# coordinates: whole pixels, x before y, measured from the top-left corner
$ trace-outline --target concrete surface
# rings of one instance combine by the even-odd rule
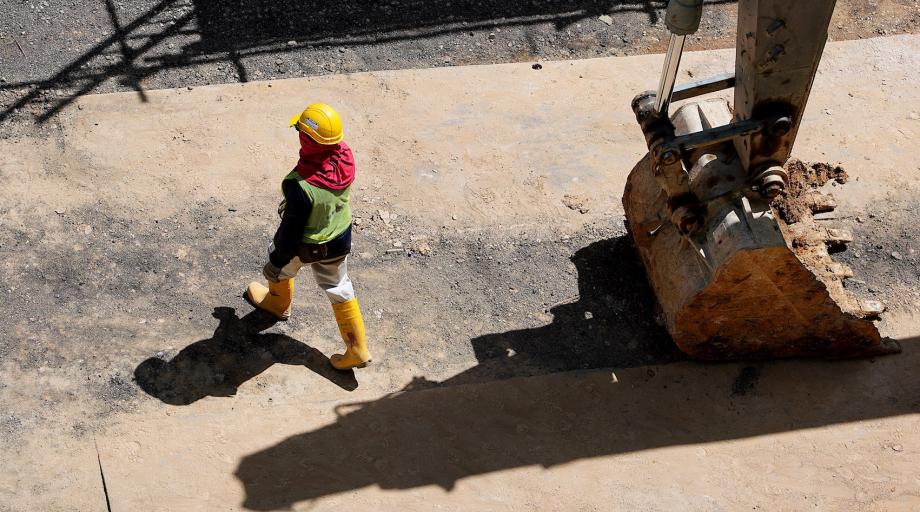
[[[884,289],[893,306],[878,324],[884,335],[904,340],[904,353],[871,361],[788,360],[710,364],[683,362],[655,344],[652,326],[646,346],[621,333],[604,341],[624,349],[624,360],[546,370],[550,364],[514,367],[515,358],[536,358],[517,345],[480,351],[477,341],[516,332],[583,351],[587,361],[609,349],[546,337],[565,306],[583,307],[593,285],[577,275],[591,268],[565,258],[594,236],[622,237],[620,198],[626,174],[645,150],[628,105],[633,95],[657,82],[660,55],[546,63],[540,71],[523,64],[373,73],[147,92],[145,103],[134,93],[87,96],[29,136],[0,141],[4,279],[7,284],[0,352],[1,510],[117,510],[430,510],[803,510],[914,510],[920,507],[918,357],[918,285],[914,246],[903,259],[872,257],[887,270],[859,278]],[[338,348],[328,307],[306,278],[300,280],[296,316],[319,320],[274,327],[257,318],[237,295],[258,273],[263,248],[274,229],[277,181],[292,164],[296,141],[284,122],[314,98],[339,106],[361,172],[354,201],[369,226],[356,243],[353,269],[379,365],[343,376],[327,370],[324,358]],[[870,211],[888,227],[865,233],[871,246],[913,242],[900,236],[916,223],[918,169],[920,36],[829,44],[794,152],[802,160],[841,162],[853,179],[837,190],[842,223]],[[147,360],[158,358],[188,363],[190,387],[209,357],[240,358],[243,373],[219,377],[234,385],[187,389],[189,395],[147,395],[130,376]],[[681,68],[699,77],[731,70],[732,51],[688,53]],[[427,235],[434,249],[416,265],[387,259],[395,238],[414,244]],[[524,283],[491,277],[478,257],[504,258],[515,244],[523,246],[505,266],[527,269]],[[577,311],[585,331],[602,329],[597,305]],[[451,300],[452,294],[490,297],[478,314]],[[459,251],[482,242],[508,244],[480,254]],[[628,296],[605,309],[631,312]],[[528,298],[542,294],[541,281],[552,282],[554,297]],[[649,311],[622,323],[651,324]]]

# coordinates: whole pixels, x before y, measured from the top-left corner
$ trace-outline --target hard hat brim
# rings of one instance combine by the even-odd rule
[[[290,125],[294,127],[299,131],[306,134],[316,142],[322,145],[333,145],[342,141],[344,137],[344,133],[340,132],[336,137],[326,138],[321,135],[315,130],[303,123],[301,120],[304,114],[302,113],[291,118]]]
[[[331,138],[324,138],[314,131],[311,130],[306,132],[314,140],[318,143],[324,145],[333,145],[338,143],[342,141],[344,137],[344,134],[340,134],[339,136]]]

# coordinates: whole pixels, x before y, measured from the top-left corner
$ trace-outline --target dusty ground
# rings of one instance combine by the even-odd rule
[[[6,296],[0,326],[1,510],[277,510],[375,509],[730,510],[912,510],[920,506],[917,364],[918,273],[915,239],[918,179],[916,145],[920,124],[906,105],[918,105],[918,37],[902,36],[830,45],[795,150],[802,159],[843,164],[852,180],[837,189],[839,221],[858,235],[852,249],[834,256],[853,266],[867,293],[890,304],[878,323],[884,335],[906,340],[902,355],[832,363],[815,360],[699,364],[685,361],[654,321],[653,300],[624,237],[620,199],[626,173],[645,151],[628,100],[657,80],[660,56],[549,62],[538,72],[526,64],[368,73],[172,90],[83,97],[41,128],[0,141],[0,249]],[[277,182],[293,163],[297,143],[284,121],[315,96],[341,107],[360,171],[354,200],[361,221],[351,264],[377,364],[358,373],[330,371],[326,357],[340,347],[329,306],[308,277],[298,278],[293,321],[273,325],[239,296],[263,263],[265,246],[276,224]],[[684,68],[701,77],[728,70],[733,53],[723,51],[687,55]]]

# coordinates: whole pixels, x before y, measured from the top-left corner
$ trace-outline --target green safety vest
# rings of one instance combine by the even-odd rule
[[[312,210],[306,224],[301,241],[305,243],[316,244],[323,244],[338,237],[348,228],[352,221],[351,210],[349,204],[350,185],[343,190],[331,190],[314,186],[302,178],[295,169],[285,177],[282,183],[282,190],[286,181],[291,180],[296,180],[312,204]]]

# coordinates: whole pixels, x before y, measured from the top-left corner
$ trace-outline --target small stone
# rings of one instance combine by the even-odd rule
[[[488,37],[489,40],[494,40],[496,37],[494,33],[490,33]]]
[[[825,111],[826,115],[833,115],[833,112],[831,110],[827,110]]]
[[[291,40],[287,42],[288,47],[289,46],[294,46],[298,43],[294,40]]]
[[[403,247],[403,243],[397,240],[393,244],[393,246],[398,248]]]
[[[914,112],[909,114],[909,118],[913,120],[920,120],[920,114]]]
[[[650,377],[654,377],[656,374],[653,370],[649,369],[647,372],[647,375]]]
[[[62,208],[57,208],[59,209],[55,209],[55,213],[62,215],[66,213],[66,209]]]
[[[537,70],[538,70],[542,69],[542,65],[539,63],[535,63],[532,65],[532,69]]]
[[[417,245],[416,249],[418,253],[418,254],[423,256],[427,255],[431,252],[431,248],[429,244],[425,242],[422,242]]]
[[[613,21],[612,17],[608,15],[602,15],[597,18],[604,23],[609,26],[612,25]]]
[[[897,260],[903,260],[903,257],[899,252],[895,251],[891,253],[891,257]]]
[[[585,319],[588,320],[593,319],[593,313],[590,311],[585,311],[584,316]]]
[[[901,444],[894,444],[896,445],[892,446],[892,450],[897,451],[895,452],[900,452],[904,449],[903,448]]]
[[[187,89],[191,91],[192,89],[193,91],[193,87],[192,86],[188,86]]]
[[[237,210],[237,208],[232,206],[228,208],[228,211],[232,212],[236,212]]]

